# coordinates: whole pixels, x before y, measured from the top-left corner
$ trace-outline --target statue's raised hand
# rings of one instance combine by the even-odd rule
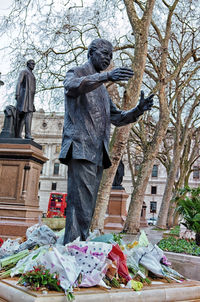
[[[123,68],[119,68],[113,69],[114,70],[108,72],[108,80],[111,81],[115,82],[116,81],[126,81],[130,79],[133,75],[134,74],[132,70],[132,69],[125,67],[121,67]]]
[[[141,94],[138,106],[139,110],[143,112],[148,110],[152,110],[151,109],[153,105],[153,100],[154,94],[151,94],[149,97],[145,98],[144,97],[144,91],[141,91]]]

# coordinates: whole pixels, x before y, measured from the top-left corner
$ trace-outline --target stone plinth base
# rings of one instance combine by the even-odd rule
[[[178,301],[180,302],[199,301],[200,293],[200,282],[196,281],[185,281],[182,283],[172,283],[154,284],[144,288],[138,292],[128,289],[116,289],[112,288],[111,290],[100,289],[99,287],[86,288],[82,288],[77,291],[74,291],[75,297],[75,301],[78,302],[124,302],[173,302]],[[63,293],[55,292],[50,292],[47,294],[43,294],[36,291],[31,291],[26,288],[22,286],[17,285],[17,281],[10,279],[5,279],[0,282],[0,301],[5,302],[17,302],[21,301],[26,302],[62,302],[66,301],[66,297]]]
[[[195,256],[184,254],[168,252],[164,252],[167,258],[172,264],[173,269],[174,269],[187,278],[200,281],[200,269],[199,271],[200,263],[200,258],[199,256]]]
[[[17,221],[13,216],[13,219],[9,217],[9,219],[7,220],[0,219],[0,237],[5,240],[8,238],[12,238],[12,239],[25,236],[27,228],[28,228],[33,225],[38,223],[38,218],[31,221],[32,220],[26,221],[27,220],[21,221],[23,220]]]
[[[107,216],[104,223],[104,229],[109,230],[116,230],[121,231],[123,228],[127,213],[126,210],[126,202],[129,195],[124,191],[126,190],[118,190],[112,189],[111,191],[109,203],[108,205]]]
[[[17,138],[10,139],[0,138],[0,236],[6,237],[11,236],[24,236],[28,227],[38,222],[38,217],[41,217],[42,212],[39,208],[38,190],[40,173],[43,164],[46,162],[47,158],[43,156],[42,147],[38,144],[31,140],[25,139],[15,139]]]

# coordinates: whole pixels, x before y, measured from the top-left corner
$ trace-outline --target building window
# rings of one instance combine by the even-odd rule
[[[140,168],[140,164],[135,164],[135,176],[139,175],[138,174],[138,172]]]
[[[43,165],[40,172],[41,176],[43,173]]]
[[[60,145],[56,145],[56,153],[60,153],[61,149],[61,146]]]
[[[54,163],[54,169],[53,174],[55,175],[59,175],[59,163]]]
[[[157,209],[157,202],[153,201],[151,201],[150,204],[150,213],[156,213]]]
[[[39,189],[40,191],[41,183],[42,182],[39,182],[38,190]]]
[[[199,179],[200,177],[200,168],[198,166],[194,166],[193,169],[193,179]]]
[[[158,177],[158,165],[153,165],[152,173],[152,177]]]
[[[52,183],[51,189],[54,190],[56,190],[57,186],[57,183],[53,182]]]
[[[151,186],[151,194],[157,194],[157,187],[155,186]]]

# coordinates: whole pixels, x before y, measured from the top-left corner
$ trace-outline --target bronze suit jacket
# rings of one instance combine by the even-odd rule
[[[18,97],[17,102],[17,110],[20,112],[31,112],[35,111],[34,102],[34,97],[36,89],[36,82],[35,77],[32,72],[29,68],[26,68],[26,69],[20,72],[16,88],[16,96]]]
[[[71,157],[75,159],[84,159],[96,164],[101,165],[103,164],[104,168],[110,167],[111,163],[108,150],[110,134],[110,125],[111,123],[117,126],[123,126],[136,121],[142,113],[137,107],[127,111],[119,110],[111,100],[104,84],[102,83],[107,82],[107,73],[97,73],[92,64],[89,61],[81,66],[75,67],[69,70],[64,81],[65,101],[65,115],[61,150],[59,158],[61,163],[66,164]]]

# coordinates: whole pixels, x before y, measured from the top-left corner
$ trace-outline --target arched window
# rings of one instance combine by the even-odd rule
[[[158,177],[158,165],[153,165],[152,173],[152,177]]]

